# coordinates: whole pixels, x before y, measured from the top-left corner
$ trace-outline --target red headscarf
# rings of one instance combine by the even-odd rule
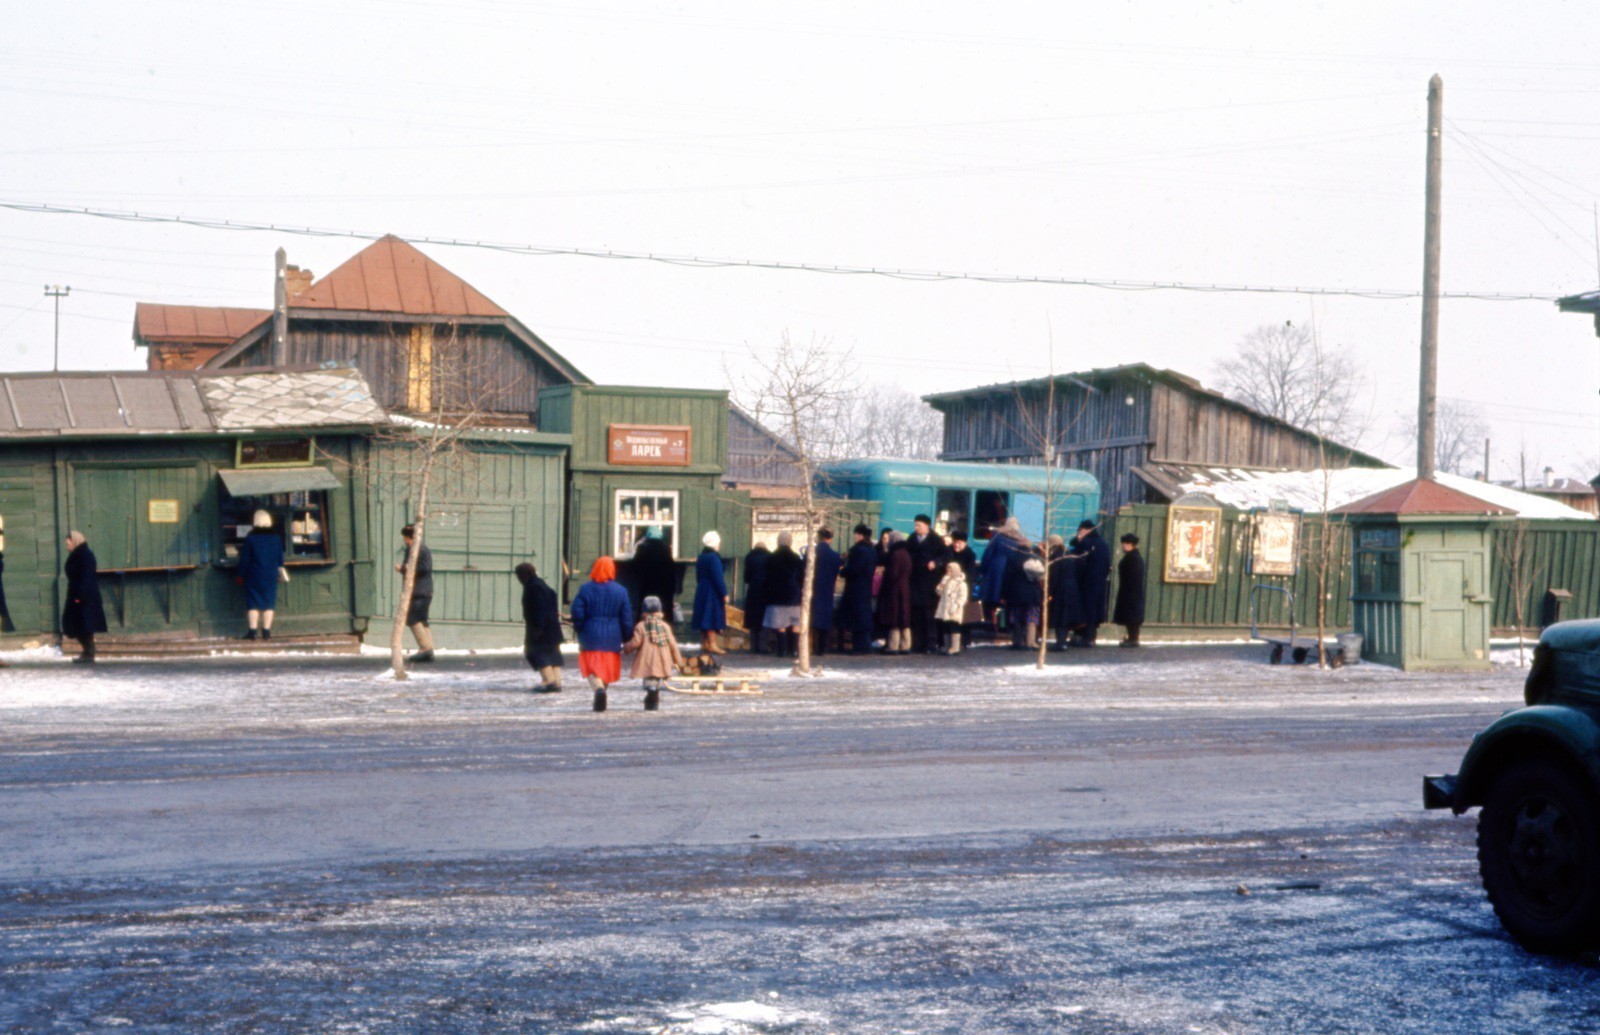
[[[602,556],[595,561],[590,572],[590,579],[595,582],[602,583],[613,581],[616,576],[616,568],[614,560],[608,556]]]

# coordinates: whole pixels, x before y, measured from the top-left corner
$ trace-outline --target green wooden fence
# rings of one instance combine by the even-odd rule
[[[1494,530],[1492,564],[1495,629],[1509,629],[1518,625],[1516,601],[1520,594],[1524,609],[1521,624],[1527,628],[1537,628],[1540,618],[1540,604],[1546,591],[1553,588],[1569,590],[1573,596],[1562,611],[1562,619],[1600,617],[1600,522],[1577,520],[1506,521]]]
[[[1315,626],[1316,564],[1324,524],[1317,514],[1301,518],[1301,565],[1294,577],[1252,576],[1248,568],[1253,521],[1251,513],[1224,509],[1220,532],[1218,581],[1210,585],[1175,584],[1163,581],[1168,507],[1162,505],[1129,505],[1107,520],[1102,532],[1113,545],[1127,531],[1139,535],[1148,567],[1146,625],[1205,634],[1249,630],[1251,588],[1257,584],[1285,587],[1294,592],[1297,623],[1303,628]],[[1501,523],[1495,528],[1492,564],[1495,630],[1509,630],[1517,625],[1516,599],[1521,589],[1524,627],[1537,629],[1543,595],[1551,588],[1567,589],[1572,595],[1561,614],[1564,619],[1600,617],[1600,522],[1540,520]],[[1337,540],[1328,574],[1327,627],[1344,630],[1351,627],[1349,542],[1341,519],[1334,517],[1327,525]],[[1261,626],[1280,629],[1288,625],[1288,611],[1281,593],[1262,593],[1259,606]]]
[[[1224,509],[1220,531],[1217,582],[1207,585],[1168,583],[1163,579],[1168,506],[1141,504],[1126,506],[1101,529],[1114,548],[1120,536],[1131,531],[1140,537],[1140,549],[1147,562],[1146,595],[1146,625],[1205,633],[1248,631],[1252,587],[1258,584],[1287,588],[1294,594],[1296,619],[1301,628],[1316,627],[1316,559],[1321,542],[1322,522],[1318,516],[1306,517],[1301,522],[1301,563],[1296,576],[1251,576],[1249,562],[1253,521],[1251,513]],[[1332,519],[1329,532],[1337,538],[1327,580],[1327,628],[1348,629],[1351,623],[1348,545],[1342,520]],[[1260,625],[1277,629],[1288,627],[1289,615],[1286,599],[1281,593],[1262,592],[1259,596]]]

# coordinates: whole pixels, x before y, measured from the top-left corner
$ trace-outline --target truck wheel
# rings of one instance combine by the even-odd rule
[[[1600,817],[1593,789],[1567,767],[1550,761],[1529,759],[1512,764],[1496,777],[1479,816],[1478,847],[1480,871],[1487,896],[1506,930],[1525,947],[1538,951],[1568,952],[1600,942]]]

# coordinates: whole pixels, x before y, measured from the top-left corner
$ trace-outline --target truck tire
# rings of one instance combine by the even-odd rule
[[[1481,879],[1493,908],[1508,933],[1527,948],[1537,951],[1568,952],[1600,944],[1600,814],[1594,789],[1567,766],[1546,759],[1527,759],[1511,764],[1495,777],[1479,815],[1478,851]]]

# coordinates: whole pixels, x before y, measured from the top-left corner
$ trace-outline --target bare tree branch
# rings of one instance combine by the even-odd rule
[[[1363,370],[1350,356],[1331,353],[1317,342],[1311,329],[1289,323],[1260,325],[1245,335],[1233,357],[1220,361],[1215,367],[1224,394],[1297,427],[1310,429],[1314,420],[1321,429],[1315,432],[1342,444],[1356,445],[1368,429],[1369,415],[1360,411],[1359,402],[1364,396],[1366,378]]]

